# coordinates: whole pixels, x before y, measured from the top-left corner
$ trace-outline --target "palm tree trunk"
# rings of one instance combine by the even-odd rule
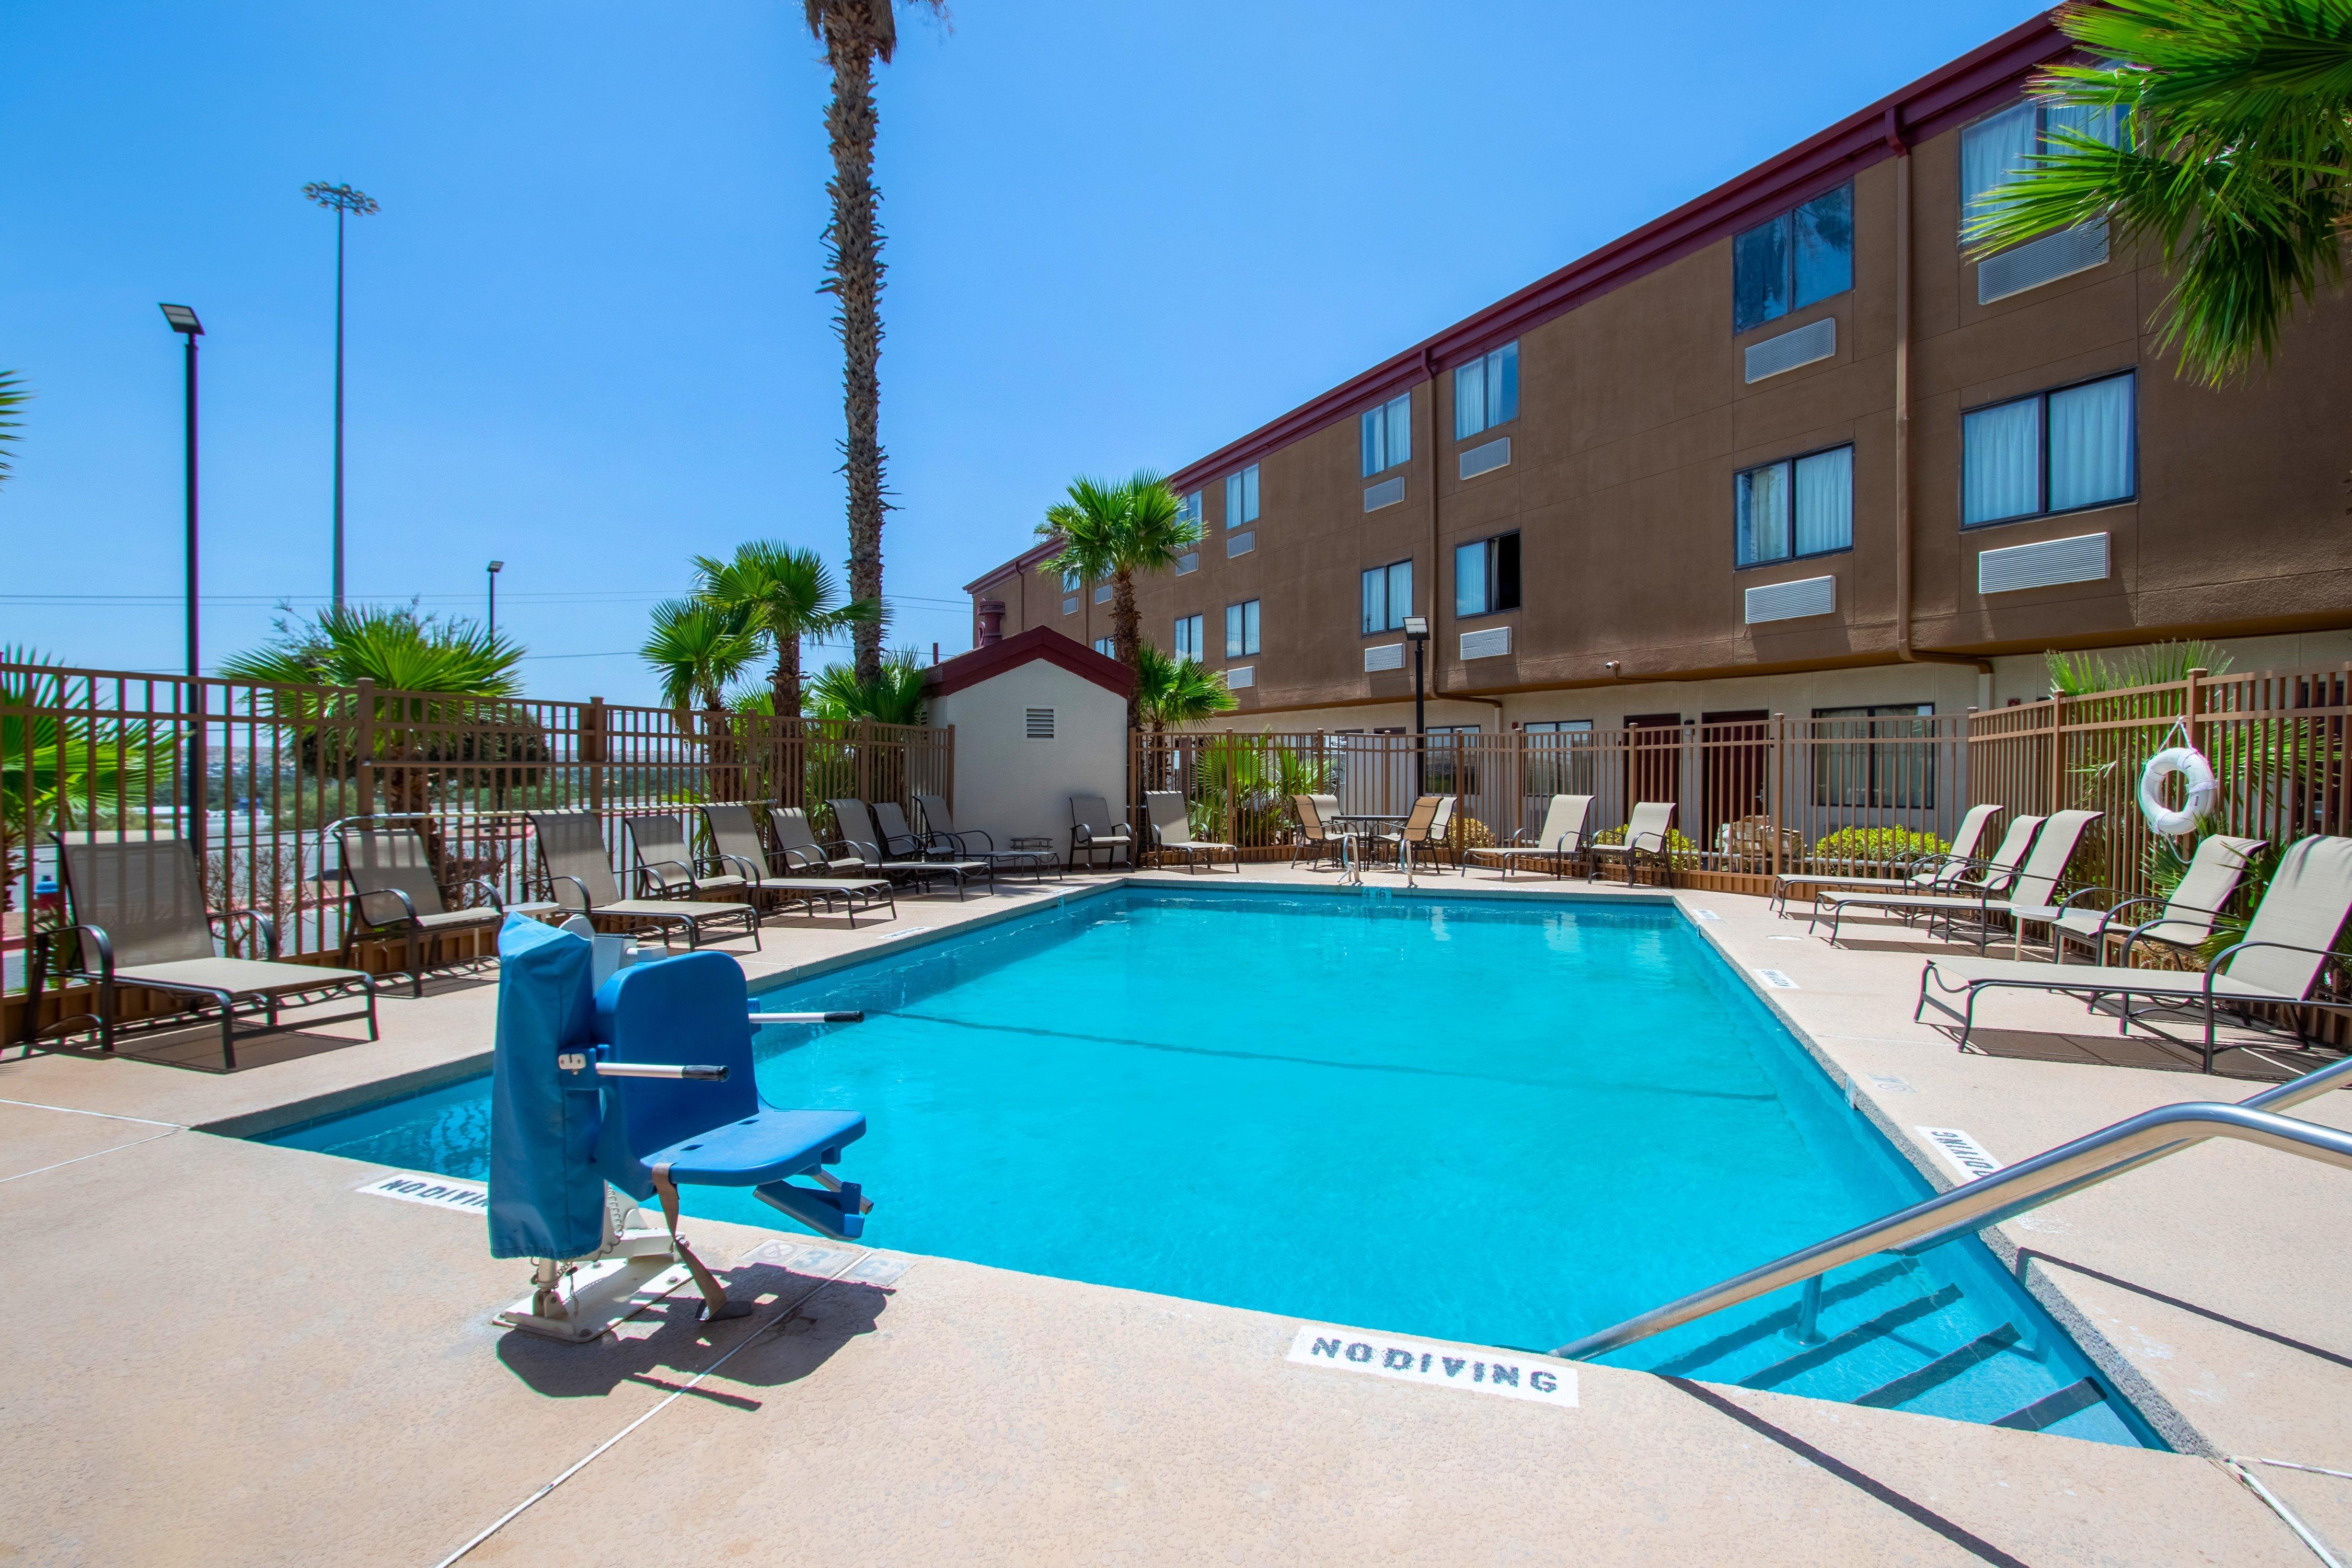
[[[801,652],[798,637],[789,636],[776,638],[777,662],[772,677],[772,687],[775,716],[780,719],[799,718],[803,712],[801,677]]]
[[[1128,695],[1127,728],[1131,734],[1140,727],[1140,671],[1139,666],[1139,618],[1136,602],[1132,572],[1122,569],[1115,573],[1112,615],[1115,658],[1139,678]]]
[[[878,195],[871,178],[877,115],[871,90],[872,65],[878,43],[864,4],[827,0],[822,31],[835,85],[825,119],[835,171],[829,186],[834,213],[826,233],[829,273],[822,289],[835,294],[839,308],[835,323],[845,352],[845,465],[848,490],[849,597],[879,600],[882,591],[880,540],[886,508],[883,497],[884,456],[878,439],[879,296],[884,272],[877,213]],[[866,622],[853,627],[855,672],[860,679],[871,679],[879,673],[881,626]]]

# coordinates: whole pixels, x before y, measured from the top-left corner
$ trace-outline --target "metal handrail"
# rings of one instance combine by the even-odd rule
[[[2237,1103],[2184,1102],[2158,1108],[2085,1136],[1555,1349],[1553,1355],[1576,1360],[1603,1353],[1796,1282],[1813,1279],[1848,1261],[1883,1252],[1916,1254],[1975,1233],[1982,1227],[2105,1181],[2214,1136],[2241,1140],[2352,1170],[2352,1134],[2277,1114],[2264,1108],[2294,1104],[2334,1088],[2352,1075],[2352,1057]]]

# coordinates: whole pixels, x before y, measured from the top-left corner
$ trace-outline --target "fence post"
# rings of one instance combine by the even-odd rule
[[[2201,683],[2210,674],[2204,667],[2195,667],[2187,671],[2183,722],[2189,747],[2202,753],[2200,740],[2200,716],[2201,702]]]
[[[371,678],[362,677],[356,682],[358,718],[356,783],[357,786],[357,815],[364,818],[374,815],[375,684]]]
[[[1223,792],[1225,806],[1224,841],[1238,846],[1237,827],[1238,815],[1235,795],[1237,784],[1236,745],[1234,731],[1227,730],[1224,747],[1225,787]]]
[[[943,744],[945,778],[942,787],[942,794],[951,815],[954,808],[955,764],[955,728],[951,725],[943,727]]]
[[[605,761],[604,699],[593,695],[582,715],[582,729],[578,743],[582,760],[585,765],[589,809],[594,813],[601,813],[604,797],[604,771]]]
[[[1786,762],[1787,720],[1786,712],[1775,712],[1772,736],[1768,744],[1768,814],[1772,872],[1777,879],[1784,870],[1781,837],[1782,773]]]
[[[2066,700],[2062,694],[2053,691],[2051,700],[2051,760],[2049,782],[2050,788],[2045,814],[2053,814],[2061,808],[2063,800],[2063,781],[2064,773],[2063,706]]]

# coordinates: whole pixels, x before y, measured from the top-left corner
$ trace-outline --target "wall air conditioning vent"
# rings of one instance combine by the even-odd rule
[[[1194,551],[1185,552],[1178,557],[1175,563],[1175,575],[1188,574],[1198,570],[1199,564],[1199,552]]]
[[[2109,255],[2108,231],[2105,219],[2096,219],[2031,242],[1989,258],[1979,264],[1978,277],[1979,304],[1993,302],[2105,263]]]
[[[1103,604],[1110,602],[1114,590],[1113,584],[1107,583],[1095,586],[1093,599],[1095,604]]]
[[[1836,578],[1829,575],[1750,587],[1745,591],[1745,621],[1750,625],[1832,613],[1836,607]]]
[[[1512,628],[1505,626],[1462,633],[1460,637],[1460,657],[1464,661],[1508,655],[1512,647]]]
[[[1228,534],[1225,543],[1227,556],[1231,558],[1252,552],[1255,548],[1255,531]]]
[[[1065,596],[1062,606],[1062,613],[1066,616],[1076,614],[1079,606],[1079,601],[1076,595],[1073,595]]]
[[[1745,352],[1745,381],[1749,384],[1833,356],[1836,349],[1836,318],[1829,317],[1749,345]]]
[[[2109,534],[2102,532],[1981,552],[1979,555],[1979,594],[1987,595],[2073,583],[2102,581],[2109,575]]]
[[[1363,511],[1370,512],[1403,501],[1405,491],[1404,477],[1401,475],[1367,488],[1363,492]]]
[[[1511,443],[1507,437],[1461,451],[1458,459],[1459,479],[1465,479],[1489,472],[1507,465],[1511,459]]]
[[[1055,710],[1052,708],[1030,708],[1025,710],[1025,735],[1028,740],[1054,740],[1055,733]]]
[[[1255,687],[1255,666],[1231,667],[1224,671],[1225,683],[1229,689],[1241,689]]]
[[[1366,672],[1399,670],[1405,667],[1405,648],[1402,643],[1365,647],[1363,650],[1363,667]]]

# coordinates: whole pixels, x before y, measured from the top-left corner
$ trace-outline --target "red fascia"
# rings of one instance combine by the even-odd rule
[[[1126,666],[1047,627],[1035,627],[940,663],[926,672],[923,688],[926,698],[950,694],[1032,661],[1045,660],[1104,688],[1125,700],[1136,685],[1135,673]]]

